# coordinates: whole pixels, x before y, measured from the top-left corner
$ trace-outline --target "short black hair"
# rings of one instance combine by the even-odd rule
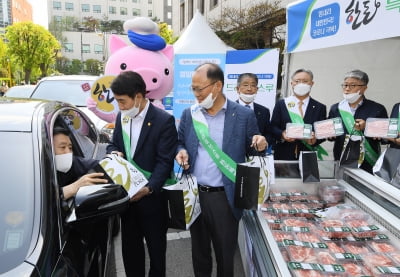
[[[60,134],[63,134],[67,136],[70,136],[71,133],[70,130],[69,130],[65,128],[60,126],[57,126],[53,128],[53,136]]]
[[[132,71],[126,71],[121,73],[113,80],[111,84],[111,88],[114,94],[117,95],[126,95],[132,98],[136,98],[134,97],[139,93],[145,96],[146,92],[146,85],[141,75],[136,72]]]
[[[214,82],[221,81],[222,83],[222,88],[224,85],[224,73],[220,66],[214,63],[203,63],[195,68],[195,72],[196,71],[202,67],[207,65],[206,78]]]

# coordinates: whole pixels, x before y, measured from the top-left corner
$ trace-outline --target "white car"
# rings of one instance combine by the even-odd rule
[[[84,112],[96,126],[98,130],[111,135],[115,124],[110,124],[96,116],[95,114],[86,107],[86,100],[90,95],[92,86],[99,76],[83,75],[63,75],[59,76],[52,76],[41,79],[29,98],[39,99],[54,100],[69,103],[74,105]]]

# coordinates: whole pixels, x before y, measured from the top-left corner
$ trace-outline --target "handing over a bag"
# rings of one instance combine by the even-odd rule
[[[165,186],[162,188],[166,191],[168,203],[169,227],[177,229],[187,230],[199,215],[201,212],[198,187],[196,177],[184,171],[180,179],[174,184]]]

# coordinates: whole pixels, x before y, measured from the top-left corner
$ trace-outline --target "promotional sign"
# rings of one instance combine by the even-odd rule
[[[93,100],[97,103],[96,109],[100,112],[104,114],[110,114],[119,111],[118,105],[115,99],[114,100],[114,95],[110,87],[112,82],[116,76],[110,75],[106,75],[97,79],[94,83],[91,89],[91,96]]]
[[[287,6],[287,37],[286,44],[287,52],[296,52],[361,42],[400,36],[400,5],[400,1],[360,0],[305,0],[292,3]]]
[[[176,120],[176,124],[178,125],[182,113],[185,108],[189,107],[195,103],[195,98],[193,94],[190,89],[192,77],[194,71],[197,66],[206,62],[214,63],[219,65],[223,70],[225,65],[225,52],[220,54],[176,54],[174,58],[174,77],[173,100],[173,114]]]
[[[238,94],[236,90],[238,76],[243,73],[253,73],[257,75],[258,79],[258,93],[254,101],[266,107],[272,112],[275,104],[279,58],[279,49],[255,49],[253,50],[237,50],[227,51],[226,57],[225,76],[225,87],[224,92],[230,100],[235,101],[238,99]]]

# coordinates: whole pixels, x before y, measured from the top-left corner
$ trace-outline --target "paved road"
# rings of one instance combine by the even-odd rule
[[[193,275],[192,265],[191,258],[191,242],[190,235],[189,231],[174,230],[170,230],[167,235],[168,242],[167,247],[167,261],[166,277],[192,277]],[[115,253],[117,277],[125,277],[125,274],[121,254],[121,245],[120,236],[115,237]],[[235,277],[244,277],[244,273],[240,256],[239,251],[236,252],[235,259]],[[148,270],[148,259],[146,259],[146,267]],[[214,271],[212,277],[216,276]],[[215,270],[215,260],[213,269]]]

